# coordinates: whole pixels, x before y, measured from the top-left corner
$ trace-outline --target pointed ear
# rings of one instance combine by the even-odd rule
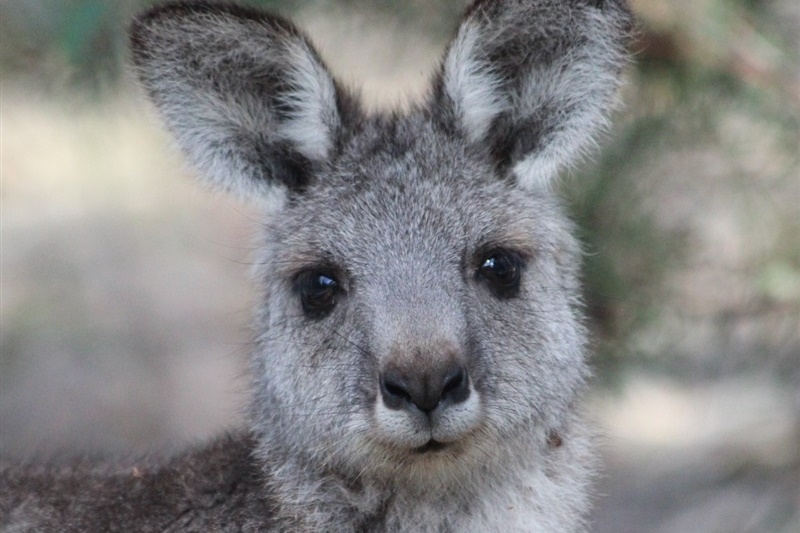
[[[131,42],[136,73],[189,160],[214,187],[234,191],[244,196],[268,196],[280,190],[301,192],[313,178],[316,168],[324,164],[360,113],[355,100],[340,88],[307,38],[291,23],[279,17],[227,4],[204,2],[177,2],[152,9],[135,20],[131,28]]]
[[[573,163],[584,150],[593,143],[596,135],[606,124],[608,114],[614,106],[631,27],[631,14],[624,0],[476,0],[468,10],[447,52],[434,84],[432,109],[446,127],[480,149],[488,151],[502,173],[512,172],[522,186],[548,185],[563,167]]]

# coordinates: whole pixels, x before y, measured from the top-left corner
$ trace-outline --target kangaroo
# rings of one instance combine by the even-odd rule
[[[476,0],[466,11],[423,100],[403,113],[366,113],[356,96],[335,79],[305,34],[283,17],[225,3],[177,2],[154,7],[134,20],[130,32],[134,70],[189,162],[211,186],[260,203],[265,214],[256,277],[263,291],[255,321],[255,344],[251,362],[252,396],[247,428],[171,457],[3,467],[0,502],[3,531],[214,531],[585,532],[594,462],[590,432],[578,408],[588,375],[585,328],[578,277],[581,249],[551,183],[594,142],[615,103],[631,28],[631,15],[625,0]]]

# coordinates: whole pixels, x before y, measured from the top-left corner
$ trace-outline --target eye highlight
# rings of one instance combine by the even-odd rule
[[[518,294],[520,289],[522,272],[525,266],[524,258],[515,251],[498,248],[482,255],[477,272],[477,277],[486,283],[495,296],[502,299],[513,298]]]
[[[317,319],[322,318],[332,311],[336,304],[337,297],[341,290],[340,286],[335,276],[330,272],[318,270],[310,270],[298,275],[294,283],[295,290],[299,296],[304,313],[311,318]]]

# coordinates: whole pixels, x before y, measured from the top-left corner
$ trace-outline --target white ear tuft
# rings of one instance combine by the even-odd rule
[[[503,85],[497,74],[491,70],[491,65],[479,60],[480,55],[477,48],[481,45],[480,27],[468,21],[461,26],[446,58],[444,68],[444,81],[446,93],[455,106],[460,128],[467,136],[469,142],[478,142],[486,136],[493,119],[509,107],[508,99],[503,90]]]
[[[290,69],[286,74],[290,89],[278,97],[282,106],[296,111],[280,125],[278,133],[281,138],[295,145],[301,154],[311,160],[323,160],[329,157],[333,142],[330,133],[338,131],[341,126],[337,105],[335,84],[326,70],[301,43],[292,43],[287,49]]]

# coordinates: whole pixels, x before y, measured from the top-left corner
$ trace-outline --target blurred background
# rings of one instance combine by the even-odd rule
[[[586,248],[586,297],[595,335],[595,381],[588,408],[602,430],[605,473],[600,477],[593,532],[800,532],[800,2],[792,0],[632,0],[640,22],[634,57],[614,130],[595,157],[563,180],[561,189],[580,225]],[[145,0],[1,0],[0,5],[2,228],[0,316],[0,454],[4,457],[48,456],[60,450],[84,453],[124,453],[169,450],[237,425],[246,396],[245,363],[251,336],[248,326],[256,295],[248,276],[259,216],[251,207],[208,194],[196,185],[127,70],[125,28],[132,14],[152,2]],[[298,18],[346,84],[360,87],[373,110],[402,105],[421,93],[466,0],[250,1]]]

